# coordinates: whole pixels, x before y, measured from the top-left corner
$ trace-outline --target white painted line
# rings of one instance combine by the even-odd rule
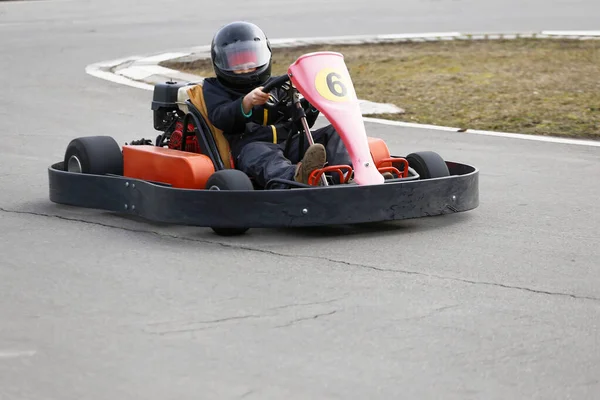
[[[463,34],[456,32],[443,32],[441,33],[429,33],[407,34],[389,34],[377,35],[377,38],[384,39],[393,39],[391,40],[400,39],[423,38],[430,38],[453,37],[457,37]]]
[[[100,62],[89,65],[86,69],[87,71],[87,68],[98,68],[107,69],[111,68],[127,63],[134,63],[143,58],[144,57],[136,56],[132,56],[130,57]]]
[[[142,58],[137,61],[140,63],[158,63],[169,60],[183,57],[193,54],[188,52],[184,53],[170,52],[172,53],[166,53],[160,54],[153,56]]]
[[[574,139],[558,137],[535,135],[531,135],[515,133],[495,132],[491,131],[473,130],[468,130],[463,133],[468,133],[489,136],[493,136],[506,138],[519,139],[552,143],[576,145],[596,147],[600,147],[600,141],[578,139]]]
[[[137,82],[122,76],[116,75],[112,72],[104,71],[98,68],[91,66],[86,67],[86,73],[87,73],[98,78],[110,81],[114,83],[121,84],[141,89],[153,91],[154,86],[143,82]]]
[[[547,136],[531,135],[515,133],[500,132],[476,130],[468,130],[459,133],[469,134],[473,134],[506,138],[545,142],[552,143],[578,145],[596,147],[600,147],[600,141],[575,139]],[[434,130],[453,132],[458,132],[460,128],[447,127],[434,125],[430,125],[411,123],[373,118],[365,117],[362,119],[366,122],[376,123],[384,125],[397,126],[415,128],[422,128]]]
[[[391,114],[402,113],[405,111],[393,104],[385,103],[379,103],[373,102],[366,100],[362,100],[358,100],[362,115],[369,114],[384,114],[388,113]]]
[[[0,351],[0,359],[16,358],[25,357],[30,357],[36,354],[37,352],[36,350],[32,350],[20,351],[16,350],[14,351]]]
[[[285,45],[297,46],[300,45],[321,44],[350,43],[376,42],[393,40],[412,39],[441,38],[451,38],[460,36],[462,34],[458,32],[426,32],[424,33],[388,34],[370,35],[357,35],[339,36],[317,37],[283,38],[270,39],[270,43],[278,47]]]
[[[319,43],[327,41],[345,41],[368,40],[377,37],[373,35],[349,35],[347,36],[341,36],[319,37],[308,37],[288,38],[270,39],[270,43],[273,44],[302,43]]]
[[[168,76],[177,74],[180,72],[157,65],[141,65],[139,66],[135,65],[130,67],[124,68],[116,71],[116,74],[135,80],[142,80],[154,75]]]
[[[457,132],[460,128],[447,127],[435,125],[431,125],[405,122],[367,117],[363,117],[363,120],[366,122],[376,123],[384,125],[398,126],[416,128],[423,128],[432,130],[449,131]]]
[[[542,31],[542,34],[556,36],[600,36],[600,31]]]

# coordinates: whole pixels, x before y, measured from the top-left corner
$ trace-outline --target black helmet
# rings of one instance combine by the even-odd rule
[[[216,32],[211,45],[211,56],[214,70],[218,79],[226,86],[235,89],[246,91],[262,85],[271,77],[271,48],[269,40],[261,29],[257,26],[248,22],[237,21],[225,25]],[[252,68],[257,68],[252,72],[237,74],[233,72],[236,70],[242,70]]]

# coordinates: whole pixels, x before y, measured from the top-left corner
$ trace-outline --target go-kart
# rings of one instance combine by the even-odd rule
[[[476,208],[479,202],[478,169],[470,165],[447,161],[433,151],[413,152],[404,157],[392,156],[384,140],[367,136],[357,97],[342,54],[334,52],[318,52],[301,55],[288,69],[287,74],[269,81],[262,90],[269,92],[276,88],[288,94],[277,103],[284,101],[294,109],[294,117],[301,125],[300,133],[310,145],[313,141],[303,106],[307,102],[321,112],[339,133],[350,155],[352,165],[328,165],[311,173],[308,184],[278,179],[262,188],[236,167],[223,133],[209,122],[200,83],[167,82],[155,85],[152,104],[155,130],[162,132],[154,141],[143,139],[121,146],[110,136],[80,137],[69,142],[62,161],[53,164],[48,168],[50,200],[55,203],[125,213],[158,222],[211,227],[219,235],[240,235],[250,228],[316,226],[397,220],[467,211]]]

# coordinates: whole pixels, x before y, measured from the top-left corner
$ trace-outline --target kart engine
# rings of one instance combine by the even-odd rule
[[[181,143],[183,136],[183,122],[184,112],[179,108],[178,101],[178,96],[180,88],[187,85],[186,83],[170,82],[155,84],[152,104],[154,129],[164,133],[156,138],[156,146],[162,147],[166,145],[170,148],[175,149],[181,149]],[[195,134],[187,135],[186,142],[185,151],[200,153],[200,148]],[[195,129],[194,125],[190,123],[187,129],[188,133],[194,133]]]

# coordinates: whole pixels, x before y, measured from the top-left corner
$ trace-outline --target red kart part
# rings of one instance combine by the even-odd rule
[[[312,186],[319,186],[320,181],[323,174],[329,172],[334,172],[338,174],[341,183],[348,183],[352,175],[352,167],[348,165],[334,165],[315,170],[309,175],[308,184]],[[399,178],[408,178],[409,164],[405,158],[389,157],[380,160],[377,165],[377,168],[380,173],[389,172],[396,175]],[[401,170],[394,166],[391,164],[402,164]]]
[[[395,174],[399,177],[405,178],[408,177],[409,165],[408,161],[404,158],[393,157],[389,157],[381,160],[377,164],[377,168],[381,173],[388,172]],[[402,164],[402,168],[401,171],[393,164]]]
[[[124,145],[123,150],[123,176],[143,180],[153,181],[159,183],[168,184],[172,187],[177,188],[198,189],[205,188],[206,183],[215,170],[213,163],[206,155],[153,146],[132,146]]]
[[[329,166],[319,169],[314,170],[309,176],[308,180],[308,184],[312,186],[318,186],[323,174],[327,172],[334,172],[338,174],[341,183],[348,183],[349,180],[352,174],[352,167],[348,165],[332,165],[334,166]],[[341,171],[346,169],[346,172]]]
[[[177,122],[174,130],[171,134],[170,139],[168,145],[169,148],[173,149],[182,150],[183,130],[183,124],[180,120],[179,122]],[[195,136],[187,136],[186,140],[185,151],[191,152],[200,153],[201,151],[199,144]],[[187,128],[187,132],[194,132],[194,125],[190,123]]]
[[[392,163],[387,163],[381,164],[381,160],[390,158],[391,157],[389,149],[386,143],[382,139],[378,138],[369,137],[367,138],[371,155],[376,165],[380,166],[379,165],[387,167],[392,166]]]

